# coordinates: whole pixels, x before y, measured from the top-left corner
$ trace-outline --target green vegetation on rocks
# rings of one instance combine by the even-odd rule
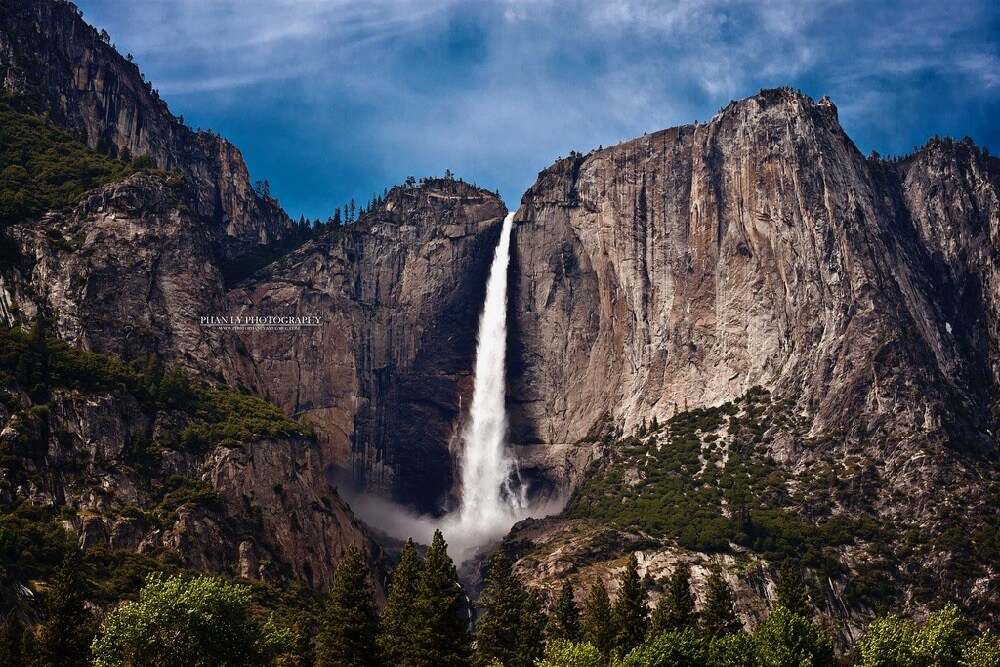
[[[68,209],[76,205],[87,191],[108,183],[120,180],[134,173],[153,170],[152,162],[145,156],[118,158],[90,149],[84,141],[44,118],[15,110],[8,101],[0,101],[0,227],[38,217],[48,211]]]
[[[771,562],[801,556],[803,564],[834,576],[844,570],[837,558],[837,549],[880,535],[883,528],[871,519],[837,514],[813,519],[802,518],[789,490],[793,477],[777,465],[767,452],[772,427],[801,440],[804,427],[785,401],[774,401],[767,391],[756,387],[733,403],[681,412],[662,424],[642,425],[635,436],[609,440],[604,456],[591,466],[563,514],[568,518],[593,520],[701,552],[731,552],[733,545],[747,547]]]

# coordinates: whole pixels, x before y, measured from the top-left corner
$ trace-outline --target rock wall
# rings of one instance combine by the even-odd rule
[[[323,590],[331,584],[334,569],[350,543],[360,546],[375,566],[378,595],[384,598],[384,562],[380,550],[374,546],[345,503],[327,484],[318,446],[306,439],[258,440],[234,448],[220,447],[205,455],[168,450],[156,456],[152,468],[144,471],[133,461],[131,449],[137,432],[177,428],[175,423],[151,423],[133,396],[125,393],[86,394],[79,392],[55,391],[47,410],[9,413],[0,406],[0,445],[9,456],[17,457],[21,464],[9,472],[0,493],[0,503],[66,507],[67,527],[75,531],[83,548],[103,541],[114,549],[153,554],[164,547],[175,551],[183,564],[203,571],[238,575],[273,583],[293,576]],[[173,475],[208,482],[219,503],[184,503],[172,517],[162,507],[163,486]]]
[[[722,403],[757,385],[767,386],[810,418],[814,432],[847,430],[852,435],[940,431],[955,448],[995,454],[996,334],[995,258],[997,253],[997,161],[966,145],[929,146],[911,159],[890,163],[866,160],[840,127],[835,106],[786,90],[772,90],[727,107],[708,123],[678,127],[555,163],[524,196],[516,218],[512,321],[512,428],[529,459],[558,447],[570,451],[609,412],[629,428],[656,414],[661,420],[684,409]]]
[[[220,136],[207,132],[194,132],[176,119],[135,64],[121,56],[93,27],[85,23],[73,5],[57,0],[5,1],[0,8],[0,77],[3,91],[17,96],[17,103],[32,112],[47,115],[66,127],[80,131],[91,147],[139,156],[145,154],[163,169],[180,171],[188,178],[195,210],[204,217],[204,223],[220,253],[227,258],[239,257],[259,244],[280,240],[291,220],[273,199],[259,197],[252,188],[248,170],[238,149]]]
[[[367,487],[393,493],[396,498],[427,511],[438,511],[451,485],[452,467],[449,445],[465,401],[469,400],[477,324],[491,257],[506,209],[496,195],[454,180],[436,180],[416,187],[392,189],[385,204],[353,226],[314,241],[269,267],[228,295],[234,313],[318,315],[323,326],[298,333],[259,331],[241,336],[253,362],[246,382],[289,413],[314,425],[329,461],[338,463],[341,471]]]
[[[224,367],[220,359],[237,354],[232,346],[219,341],[212,331],[199,327],[201,315],[223,314],[226,307],[221,275],[213,257],[210,236],[192,213],[182,205],[180,193],[163,177],[139,174],[93,191],[69,214],[50,214],[41,220],[16,226],[11,231],[19,246],[21,258],[11,275],[15,299],[28,322],[42,314],[52,316],[60,338],[89,350],[113,355],[129,360],[156,352],[172,363],[179,363],[194,371],[212,372]]]

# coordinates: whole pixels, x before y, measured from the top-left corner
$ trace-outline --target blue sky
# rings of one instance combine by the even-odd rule
[[[790,85],[818,98],[827,93],[839,107],[841,122],[863,152],[904,153],[933,135],[967,135],[1000,154],[1000,3],[983,0],[885,2],[850,0],[616,2],[608,0],[77,0],[86,20],[108,30],[121,53],[130,52],[173,109],[193,127],[213,128],[241,147],[254,179],[265,177],[291,216],[326,217],[349,197],[362,201],[409,176],[441,175],[446,169],[490,189],[497,188],[512,207],[539,172],[557,157],[714,115],[723,105],[767,87]]]

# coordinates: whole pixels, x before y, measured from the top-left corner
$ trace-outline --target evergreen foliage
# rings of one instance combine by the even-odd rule
[[[279,657],[276,663],[277,667],[314,667],[316,661],[315,656],[315,649],[313,645],[311,625],[308,615],[301,612],[296,615],[289,628],[289,647],[287,652]]]
[[[638,572],[638,564],[635,555],[631,553],[622,577],[618,593],[612,609],[612,616],[616,631],[615,642],[615,649],[618,654],[624,655],[643,642],[647,631],[649,616],[646,598]]]
[[[537,667],[603,667],[606,663],[600,651],[590,643],[577,643],[562,639],[551,639],[545,644],[542,658],[536,663]]]
[[[444,667],[463,666],[468,664],[471,651],[471,639],[468,627],[468,616],[466,598],[458,581],[456,569],[447,552],[447,545],[439,529],[435,533],[426,555],[422,572],[418,581],[415,609],[418,626],[411,649],[411,657],[408,664],[417,667]]]
[[[317,640],[317,667],[378,667],[380,663],[378,645],[378,615],[369,581],[368,567],[361,553],[356,546],[352,545],[336,568],[326,607],[321,620],[321,628]]]
[[[789,491],[790,474],[770,457],[768,443],[779,435],[786,435],[806,448],[813,446],[804,423],[787,398],[776,402],[767,390],[756,386],[730,404],[681,411],[662,424],[653,419],[642,437],[625,437],[608,419],[600,432],[585,437],[604,440],[608,454],[591,464],[563,514],[568,518],[594,521],[701,552],[731,552],[731,544],[744,545],[772,563],[791,557],[802,558],[804,565],[837,577],[847,570],[834,554],[835,547],[882,539],[887,528],[876,520],[839,515],[818,519],[801,517]],[[639,470],[642,484],[633,492],[623,494],[621,490],[631,486],[627,476]],[[849,493],[847,480],[828,477],[837,494]]]
[[[87,665],[88,656],[96,667],[211,665],[274,665],[278,667],[313,667],[309,615],[294,616],[291,630],[280,630],[256,611],[249,588],[209,577],[151,575],[137,602],[124,602],[108,614],[89,657],[85,645],[52,647],[56,628],[68,628],[71,618],[79,619],[62,637],[78,641],[89,617],[70,553],[50,590],[50,617],[41,627],[39,662],[18,663],[19,656],[33,656],[30,633],[22,633],[15,615],[9,613],[0,627],[0,664],[16,666]],[[582,634],[606,643],[603,651],[595,644],[551,637],[544,643],[537,593],[525,590],[502,553],[494,558],[482,602],[487,610],[477,636],[482,643],[474,661],[484,665],[560,667],[676,667],[831,667],[834,663],[832,641],[820,626],[778,604],[752,635],[727,624],[711,622],[717,606],[720,618],[731,620],[732,596],[720,574],[713,572],[700,625],[659,632],[651,630],[646,640],[626,652],[615,641],[623,613],[618,601],[612,606],[602,584],[594,585],[588,598]],[[321,624],[317,665],[399,665],[403,666],[468,665],[468,637],[463,615],[429,617],[425,609],[465,611],[456,601],[457,584],[443,538],[438,537],[427,556],[438,576],[427,578],[412,541],[405,546],[376,641],[375,612],[364,561],[354,548],[338,567]],[[954,605],[947,605],[920,626],[891,615],[874,620],[858,645],[855,660],[840,663],[871,667],[994,667],[1000,654],[1000,641],[990,631],[980,635]],[[563,585],[559,598],[572,601],[572,586]],[[619,588],[630,589],[628,567]],[[550,613],[557,618],[558,598]],[[566,625],[550,620],[552,629]],[[711,627],[728,628],[717,633]]]
[[[602,656],[611,657],[615,644],[616,634],[613,621],[611,604],[606,587],[601,580],[592,586],[585,605],[583,620],[583,639],[598,649]]]
[[[546,631],[547,637],[551,640],[565,640],[571,642],[579,641],[581,636],[581,625],[579,608],[575,602],[573,586],[567,577],[563,581],[560,593],[550,613]]]
[[[755,647],[757,663],[760,667],[785,667],[792,665],[811,667],[829,667],[834,664],[833,653],[833,642],[823,629],[806,618],[795,614],[781,605],[774,607],[765,621],[754,633]]]
[[[0,101],[0,229],[14,223],[39,217],[47,211],[65,209],[76,205],[87,191],[137,172],[153,170],[149,157],[141,156],[133,160],[119,160],[90,148],[79,138],[43,118],[17,111],[8,102]]]
[[[191,451],[206,451],[217,446],[235,446],[258,439],[300,437],[306,433],[303,425],[288,417],[280,409],[258,397],[223,388],[205,388],[191,381],[183,369],[175,367],[166,372],[156,355],[126,363],[114,357],[85,351],[67,344],[51,334],[46,320],[38,317],[27,334],[20,327],[8,328],[0,325],[0,386],[22,387],[34,404],[45,404],[54,389],[68,389],[88,392],[125,391],[134,394],[151,414],[164,409],[184,412],[193,422],[178,434],[167,433],[163,446]]]
[[[705,603],[700,615],[700,625],[702,633],[707,637],[712,639],[736,632],[742,628],[735,612],[735,602],[732,591],[720,572],[714,571],[708,577]]]
[[[416,644],[419,627],[419,620],[416,615],[417,588],[422,569],[422,564],[412,539],[408,539],[403,548],[401,559],[393,574],[386,604],[381,615],[378,642],[384,662],[389,665],[409,665],[410,647]]]
[[[53,579],[51,587],[46,597],[47,617],[40,628],[37,646],[38,667],[85,667],[89,662],[91,641],[94,635],[94,620],[85,605],[90,591],[82,571],[82,553],[74,548],[67,552]]]
[[[677,632],[694,628],[697,622],[697,615],[695,611],[695,599],[690,586],[690,566],[686,564],[678,564],[668,581],[666,592],[659,600],[654,611],[651,632],[654,637],[664,632]]]
[[[777,604],[783,606],[794,614],[807,618],[812,618],[813,612],[810,600],[809,592],[796,564],[791,559],[786,559],[782,564],[775,580],[775,591]]]
[[[268,667],[291,646],[291,638],[288,632],[277,629],[271,621],[262,622],[256,618],[252,609],[252,597],[248,587],[230,584],[218,578],[150,575],[136,602],[126,602],[111,611],[104,620],[98,637],[93,644],[93,667],[134,667],[148,665],[171,667],[239,665],[249,667]]]
[[[7,667],[27,667],[30,654],[25,651],[25,631],[23,625],[14,610],[9,610],[0,627],[0,665]]]
[[[478,603],[485,613],[477,620],[476,651],[473,662],[477,667],[487,667],[496,660],[507,667],[520,666],[518,638],[527,599],[527,593],[513,572],[511,563],[501,549],[491,559],[483,591]]]
[[[532,590],[527,593],[522,611],[516,638],[518,646],[516,659],[512,662],[512,667],[519,665],[527,667],[532,667],[542,654],[545,635],[546,617],[542,609],[542,603],[537,591]]]

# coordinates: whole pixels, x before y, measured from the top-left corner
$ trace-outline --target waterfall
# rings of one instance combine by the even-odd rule
[[[524,499],[510,484],[517,471],[514,462],[507,453],[507,420],[505,407],[507,316],[507,291],[510,243],[514,215],[513,211],[506,216],[492,262],[478,332],[473,395],[468,422],[461,439],[459,487],[459,523],[462,528],[476,532],[502,527],[505,531],[525,507]]]
[[[417,516],[390,501],[363,494],[348,497],[353,509],[364,520],[401,539],[412,536],[429,545],[434,528],[440,528],[449,542],[449,549],[456,562],[461,563],[474,556],[480,549],[504,536],[515,523],[529,516],[542,516],[562,510],[563,499],[555,498],[543,503],[528,505],[516,462],[507,450],[508,425],[505,406],[507,319],[507,285],[514,212],[505,217],[488,276],[485,301],[478,325],[473,398],[464,427],[458,435],[456,456],[459,470],[455,491],[459,507],[442,517]]]

